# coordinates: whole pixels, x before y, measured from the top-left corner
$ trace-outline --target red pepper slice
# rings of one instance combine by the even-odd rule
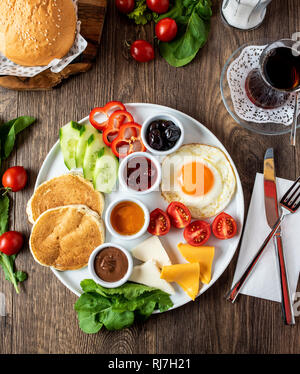
[[[122,102],[118,101],[111,101],[102,107],[97,107],[92,110],[89,115],[89,120],[92,126],[96,128],[97,130],[102,131],[105,129],[108,124],[109,114],[110,111],[121,110],[126,110],[126,109]],[[100,122],[96,121],[94,117],[97,113],[104,114],[106,118],[106,120],[102,122]]]
[[[122,158],[132,153],[140,151],[145,153],[146,149],[141,139],[141,125],[136,123],[132,122],[131,123],[127,123],[121,126],[119,132],[118,136],[112,141],[111,148],[113,152],[117,157]]]
[[[110,147],[112,142],[118,135],[120,128],[120,127],[124,125],[126,120],[127,120],[128,124],[130,122],[134,122],[133,116],[127,111],[125,110],[117,110],[110,115],[108,122],[108,124],[103,132],[103,139],[105,144]]]

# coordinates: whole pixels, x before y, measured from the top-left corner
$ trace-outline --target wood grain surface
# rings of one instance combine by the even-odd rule
[[[86,116],[92,108],[113,99],[129,102],[145,102],[166,105],[187,113],[206,125],[223,143],[231,155],[238,169],[244,190],[247,211],[256,172],[262,172],[265,148],[274,147],[277,159],[277,173],[279,177],[292,179],[300,172],[297,162],[300,156],[299,145],[295,154],[289,143],[289,136],[264,136],[251,133],[238,126],[226,111],[220,95],[219,82],[221,70],[226,60],[236,48],[245,42],[266,37],[274,39],[291,36],[293,32],[300,31],[300,0],[273,0],[269,6],[266,18],[261,27],[253,31],[245,32],[226,27],[220,19],[220,1],[214,1],[214,13],[209,41],[192,63],[183,68],[172,68],[157,54],[156,59],[150,63],[139,64],[129,59],[123,42],[141,38],[152,41],[154,32],[153,24],[138,28],[115,10],[114,1],[109,1],[99,54],[95,65],[85,74],[70,78],[59,89],[43,92],[18,92],[1,89],[1,120],[7,120],[23,114],[38,117],[38,122],[19,136],[16,149],[4,166],[22,165],[29,171],[30,183],[24,191],[13,195],[10,227],[23,232],[28,238],[30,229],[25,213],[25,206],[32,193],[37,174],[46,155],[58,137],[58,128],[71,120],[78,120]],[[102,331],[96,335],[85,335],[79,328],[73,306],[77,298],[56,279],[50,270],[36,264],[26,246],[17,259],[17,267],[28,272],[29,278],[21,287],[21,295],[16,295],[11,284],[0,274],[0,290],[6,297],[6,317],[0,317],[0,353],[300,353],[300,317],[296,318],[296,326],[291,328],[283,325],[280,304],[241,295],[234,306],[224,300],[224,294],[231,284],[237,260],[238,251],[228,268],[215,284],[197,300],[173,311],[153,316],[146,322],[118,332]],[[300,145],[300,133],[296,140]]]

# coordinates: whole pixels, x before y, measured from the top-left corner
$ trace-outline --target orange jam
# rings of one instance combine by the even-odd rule
[[[111,224],[113,228],[118,234],[128,236],[133,235],[139,232],[142,228],[145,222],[145,218],[143,209],[139,205],[134,202],[130,201],[122,201],[113,208],[110,218]]]

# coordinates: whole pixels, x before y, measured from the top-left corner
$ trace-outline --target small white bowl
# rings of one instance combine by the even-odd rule
[[[150,216],[148,208],[141,201],[137,199],[132,197],[127,197],[129,198],[123,198],[112,202],[108,207],[106,211],[105,218],[105,223],[108,230],[113,236],[119,239],[124,240],[132,240],[141,237],[146,231],[149,225],[150,220]],[[116,231],[113,227],[110,219],[113,208],[120,203],[125,201],[130,201],[135,203],[141,207],[144,213],[144,217],[145,221],[143,226],[140,231],[135,234],[131,235],[122,235],[117,232]]]
[[[141,137],[144,144],[148,151],[156,155],[161,156],[170,154],[177,150],[182,144],[184,139],[184,129],[182,123],[175,117],[165,112],[163,112],[163,113],[148,117],[144,122],[142,126],[141,133]],[[168,120],[173,122],[176,126],[180,128],[181,132],[181,134],[179,138],[173,147],[168,150],[164,151],[161,151],[153,149],[149,144],[147,140],[147,136],[146,135],[147,129],[151,122],[155,121],[156,120]]]
[[[132,272],[133,268],[133,260],[131,254],[124,248],[114,243],[104,243],[96,248],[91,254],[89,258],[88,265],[88,269],[94,281],[104,287],[109,288],[113,288],[118,287],[125,283],[129,278]],[[113,282],[109,282],[105,281],[98,277],[98,276],[95,271],[94,264],[95,258],[100,251],[109,247],[114,247],[120,250],[126,255],[128,262],[128,268],[126,274],[119,281]]]
[[[120,164],[118,174],[118,178],[122,189],[133,194],[140,195],[148,194],[149,193],[155,191],[159,191],[159,188],[161,180],[161,165],[158,159],[154,156],[147,152],[135,152],[131,154],[130,154],[123,159]],[[152,186],[148,189],[143,191],[138,191],[133,189],[128,186],[124,177],[124,172],[127,164],[130,159],[134,158],[136,157],[141,157],[148,158],[154,165],[157,171],[157,177],[155,181]]]

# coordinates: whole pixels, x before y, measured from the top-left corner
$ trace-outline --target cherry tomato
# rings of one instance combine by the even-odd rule
[[[141,62],[147,62],[154,59],[155,55],[153,46],[148,42],[144,40],[136,40],[136,41],[132,43],[130,50],[131,55],[136,61]]]
[[[210,224],[204,221],[200,220],[192,221],[189,225],[185,227],[184,232],[184,237],[185,239],[188,243],[189,244],[193,246],[201,246],[205,244],[208,240],[211,234],[211,231]]]
[[[237,231],[237,225],[234,219],[230,215],[225,213],[226,212],[222,212],[215,218],[212,225],[212,229],[213,233],[217,238],[222,240],[229,239],[235,236]]]
[[[147,0],[146,3],[148,8],[153,11],[157,13],[164,13],[168,11],[169,5],[169,0]]]
[[[25,186],[27,182],[27,173],[25,169],[21,166],[16,166],[8,169],[7,169],[3,175],[2,179],[2,183],[5,188],[11,188],[12,192],[16,192],[23,189]]]
[[[168,207],[167,209],[167,213],[173,226],[177,228],[183,228],[187,226],[191,221],[191,214],[188,208],[183,204],[179,202],[171,202]]]
[[[6,232],[0,236],[0,252],[1,252],[9,256],[13,255],[18,253],[22,247],[24,242],[24,239],[22,234],[16,231],[9,231],[7,232]]]
[[[177,25],[175,21],[171,18],[168,18],[168,17],[161,20],[156,24],[155,28],[155,32],[158,39],[163,42],[168,42],[174,39],[177,33]]]
[[[135,5],[135,0],[115,0],[115,3],[118,10],[123,13],[126,14],[130,13],[134,9]]]
[[[165,212],[158,208],[157,208],[150,213],[150,222],[148,228],[148,232],[153,235],[161,236],[165,235],[169,232],[171,225],[170,220],[168,216]]]

